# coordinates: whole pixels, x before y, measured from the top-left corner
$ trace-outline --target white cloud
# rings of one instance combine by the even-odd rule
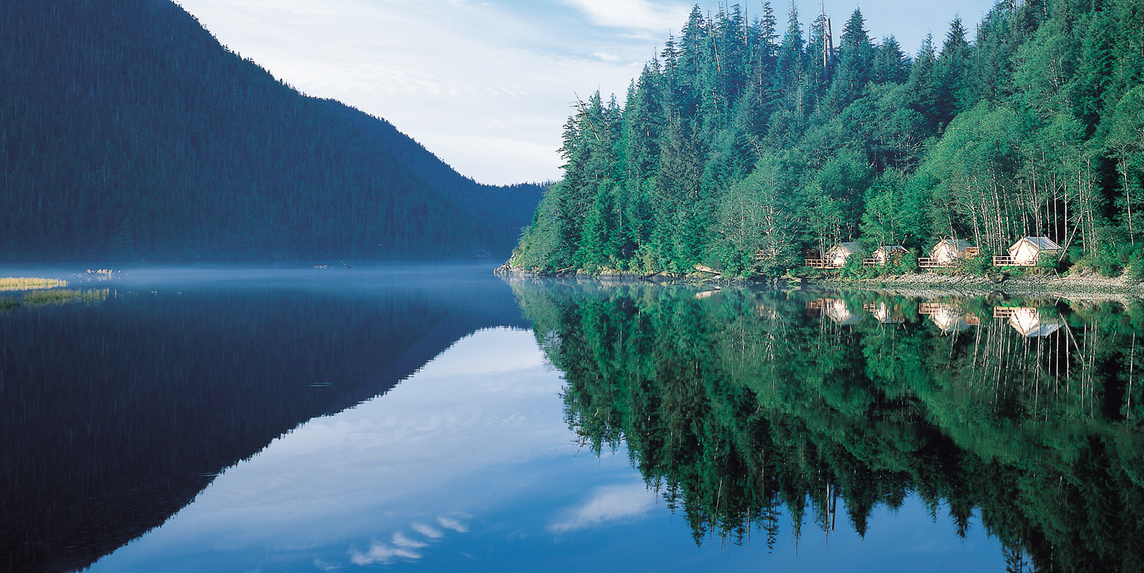
[[[646,0],[563,0],[568,4],[581,10],[597,25],[610,27],[636,29],[663,32],[679,28],[689,14],[689,7],[685,5],[661,2],[654,4]]]
[[[319,557],[314,560],[314,566],[318,569],[324,571],[335,571],[341,568],[340,564],[329,563]]]
[[[395,546],[379,542],[374,542],[368,551],[364,553],[353,549],[350,553],[351,561],[355,564],[361,566],[373,564],[387,564],[392,562],[397,558],[402,558],[414,560],[422,558],[421,554],[409,548],[399,546]]]
[[[600,487],[580,506],[568,511],[562,519],[549,526],[550,530],[557,532],[568,532],[596,527],[614,522],[632,520],[645,516],[656,506],[657,494],[650,490],[642,483],[629,484]]]
[[[419,523],[415,523],[410,527],[428,538],[433,539],[438,539],[444,536],[444,533],[437,529],[436,529],[431,526]]]
[[[398,532],[393,535],[393,544],[399,547],[410,549],[419,549],[427,547],[427,543],[411,539]]]
[[[457,520],[445,517],[438,517],[437,521],[442,527],[462,533],[468,532],[469,530],[468,526]]]

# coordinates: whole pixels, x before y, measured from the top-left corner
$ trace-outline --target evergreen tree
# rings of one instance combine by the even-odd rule
[[[855,10],[843,29],[840,48],[840,60],[835,73],[828,96],[828,100],[835,111],[840,111],[860,97],[867,83],[871,81],[876,52],[874,47],[866,32],[864,20],[859,9]],[[900,66],[900,62],[893,62],[890,69],[886,69],[885,73],[890,74],[894,72],[892,68]]]
[[[876,48],[871,67],[870,80],[875,83],[903,83],[909,78],[910,68],[910,61],[902,51],[900,46],[894,37],[890,36],[884,39],[880,46]]]
[[[960,112],[972,106],[973,102],[969,76],[971,55],[972,51],[965,38],[965,30],[958,16],[951,24],[940,54],[934,64],[934,106],[935,118],[939,126],[945,126]]]

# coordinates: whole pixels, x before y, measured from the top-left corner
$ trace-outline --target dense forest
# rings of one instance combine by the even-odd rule
[[[1144,305],[1094,301],[1067,306],[1054,300],[920,300],[869,293],[818,295],[726,289],[715,294],[655,285],[562,288],[517,280],[513,287],[547,356],[566,378],[564,398],[568,424],[594,452],[624,447],[646,480],[689,525],[698,544],[711,539],[774,544],[780,528],[800,534],[850,527],[862,535],[880,525],[869,521],[876,507],[899,508],[909,496],[920,496],[938,519],[952,520],[963,533],[977,520],[1001,543],[1011,571],[1140,571],[1144,562],[1144,482],[1141,433],[1144,391],[1135,373],[1135,349],[1144,330]],[[1002,317],[1022,306],[1036,313],[1040,327]]]
[[[566,122],[563,139],[564,178],[547,194],[513,256],[514,267],[545,272],[578,271],[689,272],[699,263],[739,276],[772,275],[800,266],[807,250],[822,251],[840,241],[860,241],[867,247],[898,244],[923,252],[942,238],[963,238],[981,247],[981,257],[997,254],[1022,236],[1046,236],[1066,248],[1061,261],[1115,275],[1132,261],[1144,233],[1144,4],[1141,0],[1001,0],[972,32],[955,18],[943,38],[928,37],[912,58],[892,36],[873,42],[857,8],[845,23],[836,46],[827,14],[816,15],[805,37],[793,4],[784,31],[769,4],[752,22],[737,4],[706,17],[696,5],[678,37],[672,35],[629,88],[623,105],[596,92]]]
[[[11,260],[130,258],[185,260],[506,256],[533,213],[543,191],[535,186],[492,187],[464,178],[388,123],[335,102],[302,95],[252,62],[226,50],[193,17],[168,0],[53,0],[50,2],[0,2],[0,186],[0,258]]]

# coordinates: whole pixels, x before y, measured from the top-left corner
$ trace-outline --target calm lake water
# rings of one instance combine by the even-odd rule
[[[0,273],[70,278],[67,289],[0,294],[0,571],[609,571],[1141,570],[1144,556],[1144,452],[1138,346],[1144,310],[1139,300],[927,296],[596,284],[497,279],[487,263],[336,268],[140,268],[99,276],[72,269],[0,269]]]

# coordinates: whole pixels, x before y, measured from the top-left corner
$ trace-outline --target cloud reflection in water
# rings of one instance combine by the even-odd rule
[[[98,563],[92,571],[131,570],[134,565],[172,563],[180,554],[227,553],[226,561],[260,559],[271,553],[287,561],[302,557],[321,568],[349,559],[354,564],[381,564],[420,559],[452,535],[470,533],[472,519],[551,486],[556,469],[545,466],[543,459],[573,459],[577,449],[562,415],[560,374],[549,369],[530,332],[499,329],[483,331],[460,341],[387,394],[332,417],[314,419],[275,441],[253,458],[227,470],[190,505],[163,526]]]

